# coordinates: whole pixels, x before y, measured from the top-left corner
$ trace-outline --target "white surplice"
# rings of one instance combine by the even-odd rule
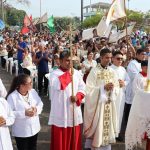
[[[14,123],[15,117],[12,110],[11,109],[7,102],[4,98],[0,98],[0,116],[4,117],[4,118],[6,121],[6,125],[1,126],[0,129],[0,150],[13,150],[11,139],[8,126],[12,125]]]
[[[73,105],[71,101],[70,100],[70,96],[72,96],[72,90],[71,81],[64,90],[61,90],[61,84],[59,78],[59,76],[63,75],[65,73],[61,70],[59,69],[55,69],[50,75],[50,94],[51,104],[51,108],[48,125],[54,125],[58,127],[65,127],[63,128],[69,127],[73,127],[73,121],[75,126],[76,126],[82,123],[83,122],[82,117],[81,107],[74,104],[74,119],[73,116]],[[84,94],[85,96],[85,83],[84,83],[80,72],[74,69],[73,79],[74,83],[74,95],[76,96],[77,93],[80,92]]]
[[[119,132],[120,132],[122,120],[124,108],[125,100],[125,93],[126,87],[130,81],[130,79],[124,67],[120,66],[118,67],[114,65],[109,66],[116,72],[118,79],[119,81],[119,79],[124,81],[125,83],[125,87],[120,88],[119,90],[119,94],[117,98],[116,99],[116,107],[118,118],[119,130],[118,128]]]
[[[140,89],[144,89],[147,83],[146,80],[147,82],[147,77],[145,77],[140,73],[136,75],[133,81],[133,87],[132,85],[133,90],[133,94],[135,97],[136,92]]]
[[[126,96],[125,94],[126,97],[125,102],[128,104],[132,104],[133,98],[134,97],[133,88],[132,89],[133,85],[133,81],[135,77],[141,70],[141,63],[140,63],[136,60],[132,60],[127,67],[127,72],[129,76],[130,80],[130,81],[126,88]]]
[[[109,67],[105,69],[100,66],[99,63],[97,67],[92,69],[87,79],[86,88],[86,97],[84,111],[84,134],[87,140],[91,140],[91,144],[87,148],[96,148],[96,150],[107,149],[105,148],[109,149],[110,147],[106,145],[103,145],[103,133],[104,113],[104,107],[108,99],[106,92],[104,89],[104,85],[108,82],[105,81],[111,82],[114,84],[114,88],[111,94],[111,101],[110,106],[111,104],[110,117],[110,126],[109,130],[108,143],[115,143],[115,139],[118,135],[117,131],[118,127],[117,121],[116,104],[116,97],[118,96],[119,92],[119,84],[117,76],[115,72],[112,68]],[[88,146],[86,144],[85,146],[86,148]]]

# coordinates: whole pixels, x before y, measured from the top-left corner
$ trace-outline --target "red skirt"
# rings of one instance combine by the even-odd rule
[[[62,128],[64,127],[59,127],[52,125],[51,128],[51,139],[50,150],[82,150],[82,144],[81,129],[80,125],[76,126],[75,125],[75,129],[72,127]]]

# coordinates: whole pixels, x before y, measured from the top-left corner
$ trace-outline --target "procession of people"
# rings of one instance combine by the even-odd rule
[[[13,61],[18,60],[18,74],[13,80],[10,89],[6,89],[1,79],[0,82],[0,92],[2,108],[2,111],[0,119],[1,136],[0,140],[2,150],[8,150],[13,149],[8,126],[11,126],[11,134],[15,139],[18,150],[33,150],[37,149],[38,132],[40,132],[40,126],[39,115],[41,114],[43,107],[43,103],[40,97],[49,96],[50,102],[51,102],[49,119],[48,124],[51,128],[50,150],[80,150],[84,148],[94,150],[111,150],[111,144],[125,140],[125,133],[128,122],[132,102],[139,88],[145,90],[147,75],[148,58],[146,54],[149,49],[150,52],[150,36],[147,34],[144,48],[136,49],[136,46],[131,46],[133,41],[141,38],[142,42],[142,35],[138,35],[134,34],[127,42],[125,38],[121,39],[118,44],[109,45],[107,38],[102,38],[90,40],[82,41],[82,40],[79,34],[79,41],[73,41],[72,46],[67,40],[67,35],[62,37],[57,33],[54,37],[48,33],[32,34],[23,36],[15,33],[13,38],[8,33],[3,32],[4,40],[0,43],[1,51],[9,54],[11,52],[6,48],[10,45]],[[37,75],[38,80],[34,80],[31,69],[29,68],[34,66],[37,70]],[[6,66],[6,59],[1,54],[1,69]],[[7,135],[5,138],[10,140],[8,146],[6,146],[6,141],[2,135],[4,134],[2,130],[7,130]],[[38,87],[34,90],[32,86],[32,82],[37,82]],[[84,145],[83,146],[82,136],[85,140]],[[72,56],[70,50],[73,51]],[[13,71],[16,71],[14,66]]]
[[[36,28],[26,14],[23,29],[27,29],[25,34],[22,29],[20,32],[3,27],[0,33],[0,70],[10,74],[13,77],[9,88],[6,89],[5,84],[0,75],[0,150],[13,150],[15,144],[18,150],[38,150],[38,140],[39,134],[43,125],[41,122],[43,110],[47,104],[45,101],[46,98],[50,100],[49,115],[47,126],[50,130],[50,135],[49,144],[50,150],[113,150],[112,145],[118,142],[124,142],[126,150],[131,150],[140,145],[145,141],[146,145],[145,149],[150,150],[150,121],[149,108],[150,104],[149,100],[150,92],[150,33],[146,32],[143,28],[137,28],[133,30],[135,23],[131,23],[127,27],[127,17],[125,6],[125,1],[120,1],[114,0],[106,16],[103,16],[98,25],[94,28],[82,30],[80,28],[72,31],[72,24],[69,25],[70,29],[65,31],[61,29],[52,33],[50,30],[50,24],[53,28],[53,22],[51,22],[47,28]],[[125,27],[123,30],[118,31],[118,26],[115,30],[116,23],[113,28],[111,23],[122,18],[126,18],[123,22]]]

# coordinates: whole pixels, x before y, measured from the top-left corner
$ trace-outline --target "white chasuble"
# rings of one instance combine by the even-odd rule
[[[106,146],[110,144],[111,143],[115,143],[115,139],[118,135],[117,131],[118,127],[117,120],[116,106],[115,102],[119,92],[119,84],[118,79],[113,69],[109,67],[104,69],[105,68],[102,68],[100,64],[97,67],[92,69],[87,79],[86,88],[86,96],[84,112],[84,134],[86,138],[92,139],[92,144],[90,145],[94,148],[98,148],[102,146]],[[114,84],[114,88],[113,90],[108,92],[104,90],[104,85],[108,84],[106,83],[112,83]]]

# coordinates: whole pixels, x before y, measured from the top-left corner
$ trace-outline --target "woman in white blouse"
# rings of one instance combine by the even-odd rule
[[[9,105],[5,99],[1,97],[0,98],[0,150],[13,150],[11,139],[8,126],[12,125],[14,123],[15,117]]]
[[[94,54],[93,53],[92,51],[88,51],[87,55],[87,59],[86,60],[82,62],[82,71],[84,75],[83,78],[84,82],[86,82],[86,79],[89,73],[92,68],[97,66],[97,62],[94,60],[93,59]]]
[[[36,148],[38,133],[40,131],[40,127],[39,114],[41,114],[43,106],[43,104],[40,98],[37,93],[33,88],[32,90],[32,82],[31,77],[25,74],[18,75],[20,76],[15,77],[11,85],[10,91],[8,93],[7,99],[14,113],[16,118],[14,123],[12,126],[12,136],[16,137],[15,138],[18,150],[36,150]]]

